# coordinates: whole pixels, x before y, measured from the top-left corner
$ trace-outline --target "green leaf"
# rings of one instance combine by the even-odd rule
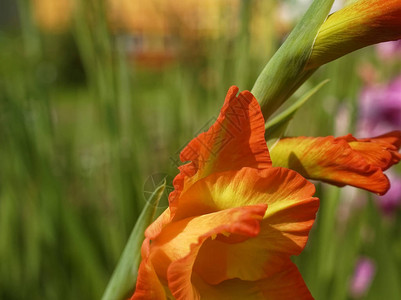
[[[284,134],[290,122],[295,114],[299,108],[307,102],[312,96],[326,84],[330,80],[325,80],[319,84],[312,89],[303,96],[296,101],[289,107],[285,110],[279,114],[266,124],[265,129],[266,127],[266,137],[267,145],[269,149],[273,148],[275,144]]]
[[[162,184],[158,186],[149,198],[133,229],[123,252],[103,295],[102,300],[120,300],[127,299],[134,291],[140,259],[141,247],[144,237],[145,230],[153,220],[158,204],[166,186],[166,181],[164,180]]]
[[[309,8],[304,16],[291,33],[287,39],[275,54],[265,67],[257,79],[251,91],[259,102],[265,119],[266,120],[291,96],[302,83],[314,73],[315,69],[305,70],[306,64],[310,56],[315,39],[321,26],[327,17],[334,0],[315,0]]]

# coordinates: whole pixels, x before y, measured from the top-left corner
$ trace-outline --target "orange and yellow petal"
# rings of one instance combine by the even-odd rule
[[[262,224],[261,232],[258,236],[239,243],[230,243],[220,240],[209,240],[204,243],[198,254],[194,267],[197,274],[208,284],[215,285],[228,280],[236,278],[246,281],[253,281],[282,272],[286,265],[291,262],[290,257],[300,253],[305,246],[300,246],[284,235],[280,235],[279,231]],[[307,239],[308,233],[306,233],[305,243]],[[305,234],[302,230],[300,234]]]
[[[172,295],[177,299],[196,299],[197,291],[191,282],[192,265],[195,260],[197,253],[203,242],[210,238],[214,239],[221,235],[234,242],[243,240],[258,235],[260,230],[260,223],[265,213],[267,207],[266,203],[250,206],[233,208],[217,212],[196,217],[189,218],[168,224],[157,237],[149,246],[149,251],[143,251],[144,256],[143,260],[152,265],[160,281],[167,284]],[[142,287],[137,285],[137,289],[136,293],[140,293],[152,288],[147,286]],[[138,286],[142,289],[138,291]],[[145,275],[149,276],[149,272]]]
[[[369,138],[369,140],[375,141],[379,142],[393,145],[397,149],[399,150],[401,146],[401,131],[399,130],[395,130],[379,136],[371,138]],[[368,140],[366,139],[360,139],[358,140],[363,141]]]
[[[274,165],[293,169],[302,175],[307,178],[319,180],[340,186],[349,185],[361,188],[381,195],[386,193],[390,186],[388,178],[383,174],[383,170],[399,160],[399,156],[394,145],[385,142],[396,138],[388,136],[382,139],[378,138],[357,140],[351,136],[336,138],[330,136],[328,137],[305,137],[285,138],[280,140],[271,151],[271,155]],[[370,155],[371,151],[375,155]]]
[[[247,281],[236,279],[227,280],[216,285],[211,285],[205,282],[201,278],[197,277],[193,278],[201,292],[201,296],[203,299],[214,300],[226,299],[233,300],[240,300],[244,299],[255,300],[279,300],[286,299],[309,300],[313,298],[303,280],[302,277],[297,268],[292,262],[289,262],[282,271],[271,276],[255,281]]]
[[[163,300],[167,299],[166,295],[165,290],[157,275],[153,266],[150,262],[148,257],[144,257],[142,248],[142,253],[143,259],[141,263],[138,271],[138,275],[136,285],[136,290],[134,294],[131,298],[131,300]],[[145,240],[143,247],[149,247],[149,240]]]
[[[302,300],[313,299],[297,267],[293,263],[289,263],[283,271],[263,280],[263,281],[258,282],[259,287],[261,288],[265,299],[279,300],[280,299],[297,299]]]
[[[259,169],[264,169],[272,165],[264,137],[264,119],[257,101],[253,95],[247,91],[243,91],[237,97],[238,88],[234,86],[229,89],[219,116],[216,121],[207,132],[202,133],[191,141],[181,152],[180,159],[184,162],[189,161],[191,162],[180,167],[180,174],[175,178],[174,183],[175,191],[171,193],[169,198],[171,211],[173,215],[178,204],[174,201],[179,198],[181,191],[187,189],[196,181],[213,173],[231,170],[238,170],[243,167],[247,167]]]
[[[315,191],[315,186],[295,172],[289,169],[272,167],[264,170],[259,170],[251,168],[243,168],[238,171],[229,171],[210,175],[198,181],[181,194],[180,204],[173,218],[174,221],[193,216],[208,213],[224,209],[264,203],[270,206],[265,217],[275,214],[296,205],[302,201],[311,199]]]
[[[171,221],[171,217],[170,210],[168,207],[154,222],[149,225],[145,232],[145,237],[152,239],[156,238],[157,236],[167,224]]]
[[[198,271],[208,283],[215,284],[230,278],[239,278],[245,280],[254,280],[269,273],[278,272],[284,264],[288,262],[291,255],[298,255],[302,250],[307,242],[309,231],[314,222],[319,203],[317,198],[312,197],[315,191],[314,185],[292,170],[274,167],[260,171],[246,167],[239,171],[232,171],[211,175],[199,181],[183,194],[180,200],[180,205],[173,220],[178,220],[198,213],[205,214],[213,211],[235,207],[265,203],[269,206],[262,222],[262,230],[258,236],[239,243],[229,244],[223,238],[206,241],[199,253],[196,267]],[[252,256],[244,256],[243,253],[252,253]]]

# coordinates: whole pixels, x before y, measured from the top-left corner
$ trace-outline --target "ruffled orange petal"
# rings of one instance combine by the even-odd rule
[[[401,131],[399,130],[395,130],[379,136],[370,138],[365,138],[359,139],[357,140],[363,142],[367,141],[378,142],[387,144],[392,145],[397,149],[399,150],[401,146]]]
[[[171,221],[171,217],[170,210],[168,207],[153,223],[151,223],[145,231],[145,237],[152,240],[153,239],[157,237],[157,236],[166,225]]]
[[[167,299],[165,291],[163,286],[158,277],[152,264],[149,259],[148,254],[150,243],[149,239],[145,239],[143,243],[142,250],[142,261],[139,268],[136,286],[136,290],[134,294],[131,298],[131,300],[163,300]]]
[[[312,197],[315,191],[314,185],[292,170],[274,167],[260,171],[246,167],[239,171],[230,171],[211,175],[195,183],[189,190],[182,194],[180,205],[173,220],[178,220],[198,213],[203,214],[227,208],[266,203],[269,207],[262,222],[262,230],[257,237],[235,244],[229,244],[223,240],[206,241],[198,255],[197,270],[208,283],[215,284],[230,278],[238,278],[246,280],[254,280],[280,270],[284,264],[288,262],[290,256],[299,254],[305,246],[310,228],[313,224],[319,204],[318,199]],[[252,253],[252,256],[244,256],[243,253]]]
[[[401,155],[398,151],[400,147],[401,141],[401,131],[394,131],[380,136],[371,138],[357,139],[350,134],[344,137],[337,138],[339,139],[343,138],[347,141],[351,148],[359,153],[366,161],[368,163],[372,165],[377,166],[383,170],[387,169],[393,165],[398,163],[401,159]]]
[[[177,206],[176,200],[179,196],[182,190],[189,188],[196,181],[213,173],[231,170],[237,170],[243,167],[248,167],[262,169],[271,166],[271,162],[264,137],[264,119],[257,101],[249,91],[243,91],[237,97],[238,87],[232,86],[229,90],[219,116],[216,121],[207,132],[202,133],[191,141],[182,151],[180,157],[181,161],[192,161],[189,163],[180,167],[180,174],[177,175],[173,183],[175,191],[171,193],[169,198],[171,211],[173,215]]]
[[[399,161],[400,156],[395,145],[399,143],[396,133],[370,139],[356,139],[350,135],[344,137],[336,138],[331,136],[314,138],[308,137],[285,138],[280,140],[271,151],[271,155],[274,166],[286,167],[295,170],[307,178],[319,180],[334,184],[340,186],[349,185],[365,189],[372,192],[382,195],[386,193],[390,185],[387,177],[383,174],[383,170],[395,163]]]
[[[293,263],[289,263],[287,267],[283,271],[261,281],[258,284],[262,291],[265,299],[279,300],[284,299],[297,299],[302,300],[313,299],[312,295],[310,294],[309,290],[305,284],[303,279],[297,268]]]
[[[217,285],[212,285],[208,284],[199,278],[195,277],[194,280],[201,291],[201,296],[203,299],[214,300],[226,299],[235,300],[240,300],[244,299],[253,300],[281,300],[286,299],[309,300],[313,298],[303,280],[302,277],[297,268],[292,262],[289,262],[280,272],[268,277],[255,281],[247,281],[236,279],[227,280]]]
[[[203,242],[210,238],[213,239],[221,235],[234,242],[258,235],[260,230],[260,223],[267,207],[266,203],[252,206],[233,208],[205,215],[185,219],[178,222],[173,222],[164,227],[162,231],[150,245],[144,243],[145,248],[149,246],[149,251],[143,249],[144,261],[153,266],[158,277],[162,282],[167,282],[170,290],[175,299],[197,299],[199,293],[191,281],[192,267],[196,257],[197,253]],[[139,293],[140,295],[152,287],[137,285],[137,290],[135,294]],[[149,271],[147,275],[149,278]]]

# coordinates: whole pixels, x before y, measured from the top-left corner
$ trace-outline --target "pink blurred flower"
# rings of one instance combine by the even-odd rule
[[[375,264],[370,258],[366,257],[361,257],[357,262],[353,276],[351,282],[350,289],[350,293],[353,298],[359,298],[365,295],[369,288],[374,277],[376,270]]]
[[[357,127],[360,136],[375,136],[393,130],[401,129],[401,75],[385,85],[375,85],[369,84],[362,90],[359,101],[359,117]],[[392,172],[385,173],[389,178],[391,183],[391,187],[387,194],[377,198],[377,202],[384,215],[391,216],[396,209],[401,205],[401,178]]]
[[[360,97],[359,108],[360,114],[358,124],[358,131],[361,136],[373,136],[382,134],[389,131],[401,128],[401,75],[386,85],[367,85],[362,91]]]
[[[388,171],[386,174],[389,178],[391,183],[391,187],[387,193],[385,195],[376,197],[378,201],[377,201],[380,208],[385,215],[390,216],[400,207],[401,203],[401,177],[396,174],[393,172]]]
[[[393,41],[381,43],[376,46],[378,56],[383,60],[388,60],[401,59],[401,40],[397,40],[399,41]]]

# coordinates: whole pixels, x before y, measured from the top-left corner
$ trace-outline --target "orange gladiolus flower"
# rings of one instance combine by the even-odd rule
[[[139,270],[136,290],[132,299],[236,299],[313,299],[297,268],[290,260],[290,256],[299,254],[304,249],[320,201],[313,197],[315,190],[313,185],[296,172],[285,168],[272,166],[264,136],[264,120],[258,103],[251,93],[245,91],[236,96],[238,88],[233,86],[229,91],[218,119],[210,129],[190,142],[181,154],[181,161],[191,161],[180,168],[180,173],[174,180],[175,191],[169,195],[169,208],[146,230],[142,250],[142,260]]]
[[[353,51],[373,44],[388,41],[401,39],[401,0],[358,0],[329,16],[327,20],[322,25],[316,38],[308,64],[306,69],[313,69]]]
[[[281,139],[271,151],[271,155],[274,166],[286,167],[295,170],[305,177],[312,179],[320,180],[340,186],[349,185],[357,187],[382,195],[386,193],[390,186],[389,180],[382,172],[400,161],[401,155],[398,151],[401,144],[401,131],[394,131],[384,135],[372,138],[356,139],[351,135],[335,138],[331,136],[327,137],[303,137],[287,138]]]

